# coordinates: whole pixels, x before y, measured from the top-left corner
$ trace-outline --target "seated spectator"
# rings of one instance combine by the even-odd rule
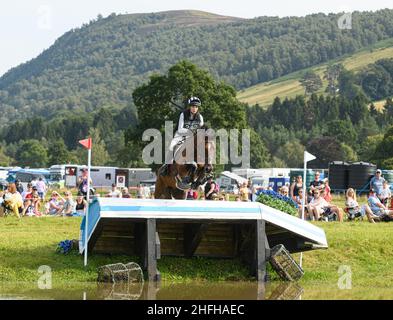
[[[63,216],[73,216],[73,214],[75,211],[75,204],[72,195],[70,191],[66,191],[65,193],[64,191],[65,201],[64,199],[63,209],[62,214],[63,212]]]
[[[75,210],[76,214],[79,216],[85,216],[87,207],[87,202],[84,198],[84,196],[83,194],[79,192],[76,199]]]
[[[26,202],[23,212],[23,215],[26,216],[32,217],[36,216],[37,217],[42,216],[42,214],[40,210],[41,200],[38,194],[38,192],[34,192],[36,193],[33,193],[31,198],[27,199]]]
[[[385,205],[384,206],[378,197],[377,198],[376,191],[373,190],[375,189],[370,189],[368,196],[368,204],[372,212],[372,214],[368,215],[368,218],[371,223],[373,223],[381,221],[389,221],[392,217],[393,219],[393,210],[389,210]]]
[[[22,194],[21,193],[23,201],[25,201],[25,200],[30,198],[31,199],[32,197],[33,187],[31,183],[28,183],[27,186],[26,192],[25,190]]]
[[[113,182],[112,187],[110,191],[107,195],[107,197],[117,198],[121,198],[121,192],[117,189],[116,184],[114,184]]]
[[[53,191],[49,203],[48,214],[51,215],[61,215],[61,214],[63,210],[64,199],[60,197],[60,196],[57,191]]]
[[[235,199],[235,201],[241,202],[240,196],[236,196]]]
[[[321,192],[316,188],[314,191],[314,197],[308,205],[308,212],[310,216],[316,220],[322,220],[323,217],[328,220],[337,220],[342,223],[343,219],[343,212],[337,206],[330,204],[321,196]]]
[[[303,198],[303,190],[304,189],[300,188],[297,193],[298,193],[298,197],[297,195],[294,199],[295,202],[298,206],[299,217],[301,218],[302,216]],[[305,209],[304,214],[304,218],[306,219],[311,218],[308,216],[307,203]]]
[[[367,214],[368,217],[372,212],[369,206],[365,204],[361,208],[359,205],[356,199],[356,194],[353,188],[349,188],[346,193],[346,209],[348,216],[348,220],[353,220],[358,217],[362,218]]]
[[[383,183],[383,188],[381,192],[379,197],[381,201],[384,205],[388,207],[391,198],[391,194],[390,187],[387,181],[385,180]]]
[[[131,198],[131,194],[129,193],[128,188],[124,187],[122,188],[121,197],[124,198]]]
[[[284,196],[289,197],[289,190],[287,186],[283,186],[282,188],[281,186],[281,194]]]
[[[6,211],[8,210],[8,212],[12,213],[20,219],[20,215],[23,211],[23,202],[21,194],[17,191],[15,183],[10,183],[6,191],[5,190],[3,205]]]

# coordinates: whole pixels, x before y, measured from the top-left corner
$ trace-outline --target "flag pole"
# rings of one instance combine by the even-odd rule
[[[306,188],[306,173],[307,167],[306,150],[304,153],[304,160],[303,177],[303,181],[302,200],[302,208],[301,219],[304,220],[305,210],[305,206]],[[302,267],[302,262],[303,254],[301,251],[300,256],[300,267]]]
[[[85,217],[85,243],[84,260],[84,264],[85,268],[87,266],[88,248],[88,218],[89,214],[90,194],[90,183],[91,155],[91,146],[88,150],[88,171],[87,190],[87,205]]]
[[[307,162],[316,159],[316,157],[306,151],[304,151],[304,155],[303,182],[303,190],[302,209],[302,214],[301,218],[303,221],[305,217],[305,213],[306,195],[306,180]],[[303,254],[301,251],[300,256],[300,267],[302,267],[302,264]]]

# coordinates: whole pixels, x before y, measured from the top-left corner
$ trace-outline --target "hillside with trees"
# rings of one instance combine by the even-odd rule
[[[90,112],[106,107],[119,110],[126,107],[136,115],[136,109],[132,99],[132,91],[155,73],[164,73],[181,59],[185,59],[210,72],[216,80],[225,81],[237,89],[241,89],[346,55],[386,39],[393,37],[393,10],[386,9],[375,12],[353,12],[352,30],[340,30],[337,24],[339,14],[315,14],[304,17],[261,17],[253,19],[242,19],[219,16],[197,11],[175,11],[146,14],[120,15],[112,14],[105,18],[101,16],[80,28],[71,30],[58,39],[53,45],[36,58],[11,70],[0,78],[0,125],[34,116],[52,119],[75,113]]]

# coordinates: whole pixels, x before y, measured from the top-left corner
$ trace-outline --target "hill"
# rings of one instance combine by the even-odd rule
[[[238,99],[243,102],[248,103],[252,105],[257,104],[261,106],[266,106],[272,104],[274,100],[277,96],[283,99],[287,97],[289,98],[293,98],[297,95],[304,95],[304,90],[299,81],[305,72],[310,70],[316,73],[323,79],[324,72],[329,64],[340,63],[348,70],[356,72],[373,63],[381,59],[393,57],[393,38],[376,43],[369,48],[363,49],[354,54],[343,57],[339,59],[335,59],[326,63],[292,73],[269,82],[262,83],[243,90],[239,91],[238,95]],[[323,80],[323,88],[317,93],[323,93],[328,81]],[[379,105],[386,102],[384,100],[378,104]]]
[[[393,10],[386,9],[375,12],[354,12],[353,17],[353,30],[340,30],[337,25],[339,14],[315,14],[304,17],[261,17],[253,19],[244,19],[225,17],[197,11],[173,11],[145,14],[121,15],[113,14],[105,18],[99,17],[80,28],[71,30],[58,39],[51,47],[36,58],[11,70],[0,78],[0,125],[33,116],[53,118],[69,113],[90,112],[102,107],[121,109],[128,106],[135,112],[132,101],[132,91],[153,73],[165,73],[168,68],[182,59],[187,59],[212,73],[216,78],[227,82],[239,89],[267,81],[350,54],[383,40],[393,37]]]

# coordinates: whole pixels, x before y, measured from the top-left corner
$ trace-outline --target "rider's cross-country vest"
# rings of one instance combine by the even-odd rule
[[[191,121],[191,112],[188,110],[187,110],[183,112],[184,120],[184,128],[192,130],[196,130],[200,128],[201,128],[201,117],[199,111],[198,114],[197,112],[195,116]]]

